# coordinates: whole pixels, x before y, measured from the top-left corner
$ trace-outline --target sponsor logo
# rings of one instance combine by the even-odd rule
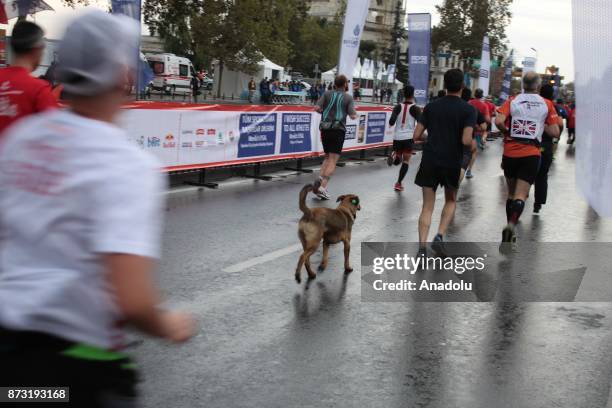
[[[409,31],[429,31],[430,29],[430,25],[428,22],[420,21],[411,21],[413,22],[409,22]]]
[[[480,69],[480,75],[479,73],[480,78],[489,78],[489,71],[484,69]]]
[[[144,136],[140,136],[140,138],[137,138],[136,141],[138,145],[140,148],[144,148],[144,143],[145,139]]]
[[[161,142],[160,138],[156,137],[148,137],[147,140],[147,147],[151,148],[160,147],[161,143]]]
[[[205,129],[200,128],[196,130],[196,135],[199,136],[204,136],[205,134]]]
[[[426,90],[418,89],[419,90],[415,90],[415,97],[426,97],[427,95]]]
[[[357,24],[354,28],[353,33],[356,37],[359,36],[359,35],[361,31],[359,24]]]
[[[182,133],[184,135],[190,135],[194,134],[193,130],[183,130]]]
[[[176,146],[176,144],[174,136],[170,133],[165,136],[163,146],[165,148],[175,148]]]
[[[200,141],[202,140],[195,142],[195,147],[197,148],[201,148],[206,146],[205,141]]]
[[[192,148],[193,145],[192,142],[183,142],[181,145],[182,148]]]
[[[229,141],[232,142],[235,140],[235,136],[233,131],[230,131],[229,134]]]
[[[428,64],[428,57],[426,56],[411,56],[411,63],[414,64]]]
[[[216,135],[216,129],[208,129],[207,132],[207,136],[210,136],[215,137]]]

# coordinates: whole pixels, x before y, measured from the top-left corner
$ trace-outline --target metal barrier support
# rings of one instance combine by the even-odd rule
[[[266,181],[270,181],[275,177],[269,176],[265,176],[261,175],[261,163],[256,163],[253,167],[253,175],[246,174],[242,177],[248,178]]]
[[[186,181],[185,184],[200,187],[204,187],[213,189],[217,189],[220,185],[218,183],[206,182],[206,169],[204,168],[205,169],[200,169],[198,172],[198,182]]]
[[[315,172],[311,169],[304,169],[303,166],[303,160],[302,158],[298,158],[296,163],[296,167],[285,167],[286,170],[290,170],[305,173],[312,173]]]

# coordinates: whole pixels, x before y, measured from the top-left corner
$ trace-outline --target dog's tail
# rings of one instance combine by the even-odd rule
[[[309,192],[313,191],[313,184],[309,184],[304,186],[300,192],[299,197],[299,207],[300,209],[304,214],[306,218],[310,218],[312,214],[310,209],[306,204],[306,197]]]

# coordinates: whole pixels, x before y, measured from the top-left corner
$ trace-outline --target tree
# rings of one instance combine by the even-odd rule
[[[405,19],[406,13],[403,7],[402,0],[397,0],[394,12],[394,23],[390,33],[391,40],[388,48],[384,52],[383,57],[384,61],[387,65],[392,64],[396,64],[396,78],[408,78],[408,68],[406,64],[402,59],[400,55],[401,51],[400,47],[402,43],[407,37],[405,26]]]
[[[446,45],[450,50],[459,52],[462,59],[466,60],[470,69],[473,60],[481,57],[483,37],[486,33],[489,37],[491,52],[492,56],[503,54],[506,49],[506,29],[510,22],[512,15],[510,9],[513,0],[445,0],[443,4],[435,7],[440,15],[440,23],[433,28],[432,39],[432,51],[435,52]]]
[[[378,47],[376,41],[368,40],[363,40],[360,42],[359,55],[359,59],[364,59],[377,60],[379,52]]]
[[[202,59],[217,60],[219,66],[218,95],[221,91],[222,77],[225,66],[239,72],[251,73],[255,71],[259,62],[266,56],[281,65],[285,65],[288,61],[290,44],[288,37],[289,25],[295,11],[298,0],[149,0],[145,3],[144,12],[145,20],[153,34],[157,33],[175,53],[188,55],[194,60]]]
[[[342,27],[335,20],[331,22],[325,19],[321,19],[314,17],[308,17],[302,26],[295,30],[290,30],[294,32],[294,39],[292,43],[293,52],[290,58],[290,63],[296,70],[309,75],[313,73],[314,65],[318,64],[321,71],[326,71],[336,66],[338,59],[340,36]]]

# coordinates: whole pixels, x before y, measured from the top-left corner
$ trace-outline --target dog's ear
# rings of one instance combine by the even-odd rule
[[[346,195],[342,195],[337,198],[337,202],[340,202],[344,200],[347,196]]]

